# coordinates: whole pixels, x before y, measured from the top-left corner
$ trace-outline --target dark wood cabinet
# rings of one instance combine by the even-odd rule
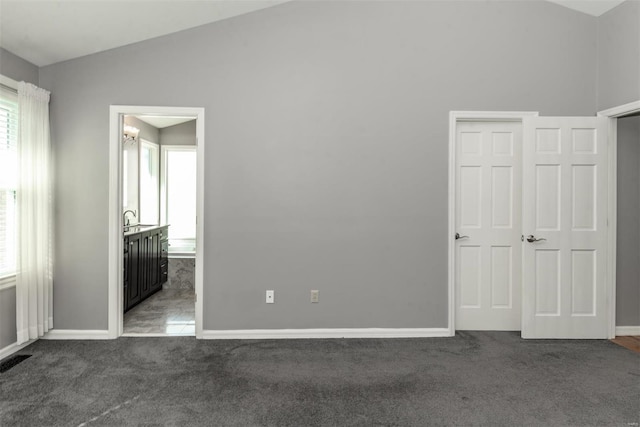
[[[142,251],[142,257],[143,261],[141,264],[141,273],[140,288],[141,300],[149,296],[150,294],[150,280],[149,273],[150,269],[149,267],[151,259],[148,257],[149,247],[148,241],[150,237],[146,234],[141,237]]]
[[[142,238],[142,234],[136,234],[129,236],[125,242],[128,252],[125,264],[125,306],[125,310],[137,304],[141,301],[141,282],[143,278],[143,272],[140,267],[143,263],[143,247],[141,243]]]
[[[125,312],[129,305],[129,296],[128,298],[129,286],[130,263],[129,256],[129,237],[125,237],[124,242],[123,267],[123,308]]]
[[[159,273],[159,277],[161,285],[168,281],[168,276],[168,228],[164,228],[166,229],[160,233],[160,250]]]
[[[124,308],[125,312],[156,292],[162,289],[162,285],[167,281],[168,273],[167,269],[168,227],[166,226],[127,235],[124,242],[124,266],[123,270],[124,278],[123,282],[124,286]]]

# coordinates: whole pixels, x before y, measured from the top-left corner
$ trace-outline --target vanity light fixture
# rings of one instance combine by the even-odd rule
[[[128,125],[124,125],[123,132],[123,143],[132,142],[137,142],[138,140],[138,136],[140,131],[138,128]]]

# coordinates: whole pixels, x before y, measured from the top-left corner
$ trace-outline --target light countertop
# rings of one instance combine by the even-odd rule
[[[142,225],[138,224],[138,225],[125,226],[124,228],[124,232],[123,233],[125,237],[131,235],[152,230],[169,226],[169,224],[161,225]]]

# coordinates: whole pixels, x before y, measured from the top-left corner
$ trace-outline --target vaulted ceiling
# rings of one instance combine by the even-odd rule
[[[292,0],[132,0],[127,1],[111,0],[0,0],[0,46],[38,66],[43,66],[145,40],[278,5]],[[625,0],[547,0],[586,13],[597,16],[620,4]]]
[[[287,0],[112,0],[0,0],[0,46],[36,65],[42,66],[126,45],[244,14],[283,3]]]

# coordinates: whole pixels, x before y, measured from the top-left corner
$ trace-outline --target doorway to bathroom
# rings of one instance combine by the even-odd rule
[[[111,106],[110,153],[109,312],[109,332],[111,337],[123,336],[199,336],[202,330],[202,284],[202,224],[198,224],[197,217],[202,217],[204,133],[204,110],[199,108]]]

